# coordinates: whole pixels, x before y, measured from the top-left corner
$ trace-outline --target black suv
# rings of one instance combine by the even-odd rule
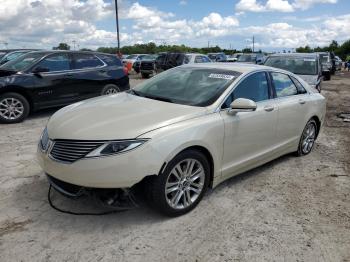
[[[101,95],[111,94],[129,89],[129,79],[126,71],[123,66],[121,61],[114,55],[102,54],[104,53],[69,51],[37,51],[28,53],[8,62],[0,67],[0,122],[7,123],[14,123],[21,122],[28,116],[29,112],[45,108],[67,105],[82,100]]]

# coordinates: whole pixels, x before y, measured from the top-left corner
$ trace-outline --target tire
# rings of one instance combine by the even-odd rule
[[[101,95],[108,95],[115,94],[119,92],[120,92],[120,88],[117,86],[113,84],[108,84],[104,86],[101,92]]]
[[[22,122],[29,114],[30,110],[30,106],[28,100],[23,96],[17,93],[6,93],[1,95],[0,96],[0,122],[9,124]]]
[[[142,77],[142,78],[147,79],[149,78],[149,74],[147,73],[141,73]]]
[[[160,174],[149,181],[147,190],[150,190],[149,195],[151,203],[150,204],[161,213],[168,216],[173,217],[179,216],[189,212],[197,206],[208,188],[210,176],[210,168],[209,163],[205,155],[196,150],[187,150],[180,153],[172,159],[166,167],[163,173]],[[179,174],[177,170],[181,169],[185,171],[189,164],[193,164],[191,172],[187,177],[188,178],[192,176],[192,183],[189,178],[186,181],[186,175],[182,176],[183,181],[180,183],[175,174]],[[176,199],[178,199],[178,203],[175,205]],[[172,205],[169,201],[174,200]],[[166,193],[166,189],[168,189],[169,193]],[[187,200],[191,198],[191,202]]]
[[[308,154],[312,151],[316,138],[318,130],[318,127],[316,122],[314,119],[310,119],[307,123],[304,129],[300,138],[298,149],[296,153],[297,156],[303,156]]]

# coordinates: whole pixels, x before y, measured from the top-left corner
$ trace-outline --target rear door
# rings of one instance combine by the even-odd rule
[[[275,100],[279,111],[277,125],[277,133],[278,145],[283,146],[288,145],[293,148],[299,143],[300,136],[307,120],[306,118],[308,98],[308,94],[299,82],[295,78],[291,78],[288,74],[277,72],[271,72],[270,75],[274,90]]]
[[[247,170],[264,159],[269,157],[273,151],[276,144],[276,127],[278,111],[272,96],[272,91],[267,76],[267,72],[256,72],[248,76],[240,82],[227,99],[223,105],[220,113],[223,119],[225,128],[223,163],[222,176],[226,178],[243,170]],[[234,114],[227,113],[231,102],[238,98],[246,98],[255,101],[257,105],[257,109],[252,112],[241,112]]]
[[[89,98],[94,97],[101,94],[103,87],[108,83],[111,78],[108,73],[108,69],[107,65],[103,61],[93,54],[83,53],[73,53],[73,69],[71,76],[70,76],[74,82],[74,91],[78,94],[80,100]]]

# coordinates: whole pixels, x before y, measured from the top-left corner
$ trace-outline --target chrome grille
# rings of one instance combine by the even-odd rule
[[[107,141],[100,141],[78,140],[63,140],[59,139],[61,140],[55,140],[52,148],[50,152],[50,156],[54,159],[60,161],[71,163],[72,163],[84,157],[95,149],[104,144]]]

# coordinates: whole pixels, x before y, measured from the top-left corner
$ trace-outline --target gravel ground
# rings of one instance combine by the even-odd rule
[[[328,100],[327,120],[317,142],[315,150],[308,156],[299,158],[289,155],[280,158],[254,170],[228,180],[207,194],[195,210],[184,216],[170,219],[161,216],[145,205],[133,210],[106,216],[74,216],[60,213],[50,208],[47,201],[48,184],[35,159],[37,140],[49,117],[55,110],[37,113],[21,124],[0,126],[0,261],[350,261],[350,123],[346,123],[337,117],[337,113],[350,112],[350,73],[339,73],[329,82],[324,82],[324,93]],[[79,211],[96,209],[94,205],[86,200],[74,201],[55,194],[53,201],[62,208]],[[132,79],[130,84],[140,81]]]

